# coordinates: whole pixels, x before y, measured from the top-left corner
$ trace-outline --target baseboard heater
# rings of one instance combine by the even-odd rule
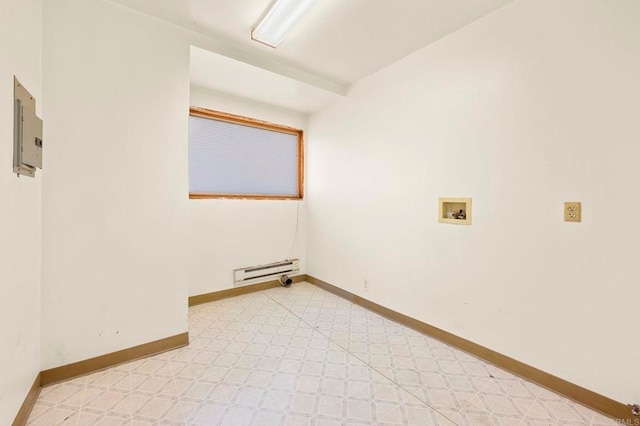
[[[289,260],[262,265],[253,266],[237,269],[234,270],[234,285],[235,287],[277,276],[294,273],[299,271],[299,259],[292,259],[294,260]]]

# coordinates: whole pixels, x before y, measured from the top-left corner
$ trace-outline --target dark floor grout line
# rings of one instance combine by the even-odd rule
[[[382,372],[378,370],[356,354],[349,351],[349,349],[333,339],[318,329],[312,324],[266,293],[273,291],[275,289],[267,289],[254,294],[262,294],[277,305],[281,307],[310,328],[361,362],[366,366],[379,374],[406,392],[428,408],[434,411],[455,425],[460,426],[460,424],[455,422],[449,417],[425,401],[403,386],[392,379]],[[357,305],[351,302],[344,300],[351,306],[356,306],[372,314],[382,318],[386,318],[366,308]],[[530,407],[523,415],[526,419],[527,414],[534,408]],[[534,402],[539,401],[539,395],[535,395]],[[475,400],[480,399],[480,394],[476,394]],[[481,362],[485,361],[471,355]],[[324,291],[323,289],[315,288],[315,290]],[[443,342],[447,347],[452,347]],[[593,419],[588,424],[593,424]],[[343,300],[337,295],[338,299]],[[405,327],[403,324],[398,325]],[[314,284],[306,283],[310,285]]]
[[[311,329],[327,339],[328,341],[333,343],[342,349],[347,353],[360,361],[365,365],[384,377],[404,391],[411,395],[428,408],[434,411],[455,425],[460,426],[460,425],[434,407],[431,406],[425,401],[377,369],[366,361],[362,359],[357,355],[353,353],[336,341],[332,340],[329,336],[325,334],[316,327],[305,320],[305,319],[298,315],[266,293],[269,290],[264,290],[266,296],[274,302],[289,312],[295,317],[310,327]],[[364,308],[362,308],[377,315],[376,313]],[[351,305],[356,306],[355,304],[351,303]]]
[[[349,349],[338,342],[333,340],[330,336],[317,329],[314,325],[300,316],[271,296],[267,293],[275,289],[267,289],[254,294],[261,294],[274,303],[279,306],[323,337],[343,350],[348,354],[352,356],[361,362],[366,366],[376,372],[413,397],[428,408],[434,411],[455,425],[460,426],[460,425],[434,407],[431,406],[425,401],[405,387],[375,368],[366,361],[354,353],[349,351]],[[372,314],[382,318],[386,318],[364,307],[359,306],[351,302],[344,300],[351,306],[356,306]],[[533,409],[533,405],[522,415],[526,418],[527,414]],[[539,395],[535,395],[534,402],[540,401]],[[470,355],[482,362],[485,363],[487,362],[472,355]],[[474,400],[480,399],[480,393],[478,393]],[[593,418],[589,421],[588,425],[593,425]],[[315,290],[324,291],[323,289],[315,288]],[[448,347],[452,346],[442,342]],[[398,325],[405,327],[403,324]],[[342,300],[338,295],[338,299]],[[314,284],[306,283],[310,285]]]

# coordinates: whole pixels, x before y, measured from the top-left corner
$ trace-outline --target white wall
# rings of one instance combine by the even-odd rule
[[[188,238],[189,278],[189,295],[198,295],[233,287],[233,269],[283,260],[289,258],[301,258],[301,273],[304,273],[305,247],[305,202],[289,200],[242,200],[220,199],[189,199],[189,234]],[[245,116],[305,130],[307,116],[295,112],[245,100],[197,87],[191,87],[191,105]],[[299,219],[298,232],[296,236],[296,219],[298,215]]]
[[[636,267],[640,252],[640,230],[634,217],[640,209],[638,193],[638,165],[640,161],[640,2],[629,0],[606,2],[594,0],[520,0],[355,84],[346,100],[310,118],[308,153],[307,273],[365,297],[622,402],[640,401],[637,371],[640,347],[637,337],[637,302],[640,298]],[[436,215],[439,196],[473,197],[473,226],[439,225]],[[563,201],[583,202],[583,223],[562,222]],[[362,290],[365,277],[371,290]]]
[[[186,331],[186,297],[232,287],[232,268],[280,260],[288,256],[304,258],[304,203],[300,203],[300,229],[292,252],[298,203],[293,201],[188,200],[188,165],[189,45],[208,43],[203,37],[103,0],[47,1],[44,11],[44,91],[48,138],[43,193],[43,368],[49,368],[96,356]],[[211,92],[193,90],[191,104],[303,128],[307,123],[304,115]]]
[[[159,21],[102,0],[49,0],[44,5],[44,111],[47,129],[46,171],[43,175],[43,369],[78,361],[187,331],[187,277],[186,270],[187,184],[189,80],[189,45],[174,28]]]
[[[18,178],[13,172],[13,75],[17,77],[36,99],[37,111],[41,115],[41,62],[42,42],[40,0],[5,0],[0,3],[0,262],[0,424],[7,425],[12,422],[40,370],[40,314],[41,172],[35,178],[23,177]]]

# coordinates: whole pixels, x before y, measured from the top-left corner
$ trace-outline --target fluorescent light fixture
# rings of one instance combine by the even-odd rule
[[[251,31],[251,38],[254,40],[275,48],[283,41],[289,31],[311,10],[318,0],[277,0],[268,12],[255,28]]]

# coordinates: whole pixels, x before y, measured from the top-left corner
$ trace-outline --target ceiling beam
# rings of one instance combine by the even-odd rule
[[[230,43],[222,42],[209,36],[194,32],[195,36],[192,41],[192,45],[230,58],[278,74],[342,96],[347,94],[347,86],[316,75],[292,66],[281,63],[255,54],[249,53],[241,49],[234,47]]]

